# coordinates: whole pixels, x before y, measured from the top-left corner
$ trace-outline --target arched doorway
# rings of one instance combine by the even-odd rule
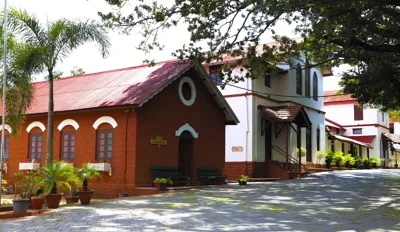
[[[192,134],[188,131],[185,131],[180,134],[179,139],[179,171],[182,176],[187,176],[191,178],[192,178],[192,171],[193,151],[193,138]]]

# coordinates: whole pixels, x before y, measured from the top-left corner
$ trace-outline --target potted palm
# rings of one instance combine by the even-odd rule
[[[249,182],[250,181],[250,177],[249,177],[245,175],[241,175],[238,179],[239,186],[240,185],[246,185],[248,181]]]
[[[167,187],[168,184],[172,184],[172,180],[169,178],[157,178],[152,182],[154,182],[157,190],[161,191],[165,191],[167,188]]]
[[[363,164],[365,169],[369,169],[370,167],[370,160],[367,158],[366,157],[363,161]]]
[[[88,180],[97,178],[101,176],[99,171],[94,168],[91,167],[86,163],[82,165],[82,167],[77,170],[77,175],[80,179],[82,182],[82,191],[78,191],[77,193],[79,197],[81,204],[84,205],[90,204],[90,202],[94,192],[93,190],[89,191],[88,188]]]
[[[60,202],[63,195],[58,193],[57,190],[60,187],[64,189],[71,190],[71,186],[70,183],[79,183],[79,179],[77,177],[74,172],[74,168],[70,165],[63,165],[63,161],[62,161],[51,164],[51,163],[46,164],[46,166],[40,170],[42,175],[43,175],[42,184],[45,190],[45,196],[48,208],[58,208]]]
[[[300,152],[298,148],[296,148],[296,152],[298,159],[300,159],[300,155],[299,157],[300,154],[302,158],[303,157],[306,155],[307,151],[305,148],[301,147],[300,150]]]
[[[355,160],[354,157],[351,156],[351,154],[346,154],[346,156],[345,154],[343,158],[343,162],[345,166],[345,167],[349,168],[355,164]]]

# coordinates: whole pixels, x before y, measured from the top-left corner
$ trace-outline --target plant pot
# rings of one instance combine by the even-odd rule
[[[32,197],[31,200],[31,208],[34,209],[42,209],[43,205],[44,205],[45,199],[44,197]]]
[[[63,195],[61,194],[49,194],[47,195],[46,196],[46,200],[48,208],[58,208],[59,206],[59,204]]]
[[[331,163],[326,163],[326,168],[329,169],[331,168]]]
[[[394,167],[397,168],[398,168],[398,164],[395,164]]]
[[[340,167],[340,162],[336,162],[336,167]]]
[[[242,181],[238,180],[239,185],[246,185],[248,183],[246,181]]]
[[[155,183],[156,189],[159,191],[166,191],[167,189],[167,184],[165,183]]]
[[[345,166],[346,168],[350,168],[350,162],[347,161],[345,164]]]
[[[377,164],[375,163],[373,163],[372,166],[373,168],[377,168]]]
[[[16,200],[13,200],[13,212],[16,213],[25,213],[27,212],[28,206],[30,202],[30,200],[28,199],[20,199]]]
[[[370,165],[369,163],[364,163],[364,167],[365,169],[369,169]]]
[[[119,198],[121,198],[128,197],[128,193],[119,193]]]
[[[79,199],[79,196],[64,196],[65,200],[66,198],[66,203],[69,204],[78,203]]]
[[[94,192],[92,191],[81,191],[77,192],[77,193],[79,197],[79,199],[82,205],[86,205],[90,204],[90,202]]]

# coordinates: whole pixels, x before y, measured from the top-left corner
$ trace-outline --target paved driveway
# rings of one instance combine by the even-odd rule
[[[251,183],[246,186],[231,185],[206,189],[190,190],[152,196],[128,198],[123,200],[114,200],[83,207],[79,205],[60,208],[54,214],[33,218],[0,221],[0,231],[7,231],[85,231],[228,231],[311,231],[315,232],[324,231],[400,231],[400,170],[364,170],[362,171],[345,171],[319,174],[300,180],[260,183]]]

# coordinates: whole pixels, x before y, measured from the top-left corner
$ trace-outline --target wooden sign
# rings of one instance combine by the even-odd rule
[[[151,139],[150,142],[151,144],[156,145],[159,147],[162,146],[166,146],[167,144],[167,140],[163,140],[162,136],[156,136],[156,138],[155,139]]]
[[[232,152],[242,152],[243,151],[243,147],[241,146],[232,146]]]

